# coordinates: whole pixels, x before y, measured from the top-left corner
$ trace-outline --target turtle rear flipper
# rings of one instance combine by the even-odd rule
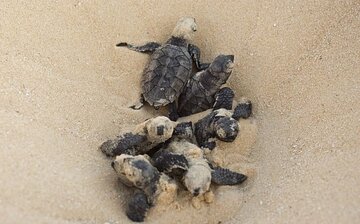
[[[126,47],[131,50],[143,53],[151,53],[155,51],[155,50],[161,46],[161,44],[154,42],[149,42],[144,45],[140,46],[136,46],[131,44],[129,44],[125,42],[121,42],[116,45],[118,47]]]
[[[153,165],[161,172],[167,173],[168,174],[172,174],[176,176],[183,175],[183,174],[187,169],[188,171],[188,162],[184,155],[166,152],[162,152],[158,151],[160,152],[155,153],[153,157],[154,164]]]
[[[213,108],[213,110],[216,110],[222,108],[229,110],[231,110],[234,97],[234,92],[231,88],[227,87],[225,87],[219,90],[219,91],[215,96],[215,102]]]
[[[139,102],[137,102],[133,105],[132,105],[128,107],[134,110],[140,110],[144,105],[145,101],[142,95],[141,95],[138,101]]]
[[[252,113],[252,104],[250,100],[246,100],[245,102],[239,103],[235,108],[232,117],[233,118],[238,121],[240,118],[244,118],[245,119],[249,117]]]
[[[146,216],[147,211],[149,210],[151,206],[148,202],[147,197],[145,193],[141,191],[137,191],[130,200],[127,206],[126,213],[127,217],[131,220],[135,222],[143,222]]]
[[[212,172],[211,174],[212,178],[211,181],[219,185],[233,185],[240,184],[246,180],[247,178],[247,176],[243,174],[231,171],[231,170],[224,168],[218,167],[214,167]]]

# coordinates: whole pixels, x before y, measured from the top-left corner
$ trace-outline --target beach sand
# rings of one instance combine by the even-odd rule
[[[215,188],[215,201],[211,204],[202,203],[200,209],[193,208],[189,197],[183,192],[179,197],[179,201],[166,208],[158,207],[150,211],[147,219],[149,223],[258,223],[360,223],[360,137],[360,1],[249,1],[158,1],[98,1],[0,1],[0,162],[0,223],[129,223],[123,208],[132,190],[119,183],[108,159],[98,150],[99,144],[160,113],[148,107],[138,111],[127,108],[139,98],[141,73],[149,57],[143,54],[114,47],[118,42],[123,41],[139,44],[149,41],[165,42],[177,20],[184,15],[196,17],[198,31],[193,41],[202,51],[203,61],[210,61],[220,53],[235,55],[235,67],[228,84],[236,91],[236,98],[244,96],[252,100],[254,110],[252,119],[240,121],[241,133],[235,143],[220,143],[216,155],[226,167],[247,173],[250,179],[241,186],[224,186]]]

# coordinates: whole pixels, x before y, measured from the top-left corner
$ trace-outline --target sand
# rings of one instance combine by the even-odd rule
[[[150,223],[284,223],[360,223],[360,172],[358,168],[360,160],[359,140],[360,126],[360,1],[290,1],[191,1],[138,1],[44,1],[0,1],[0,142],[0,223],[129,223],[123,210],[130,190],[119,183],[109,161],[97,148],[102,142],[160,113],[149,108],[134,112],[127,107],[137,100],[140,90],[139,84],[142,70],[148,59],[146,55],[114,47],[120,41],[139,43],[150,41],[165,42],[178,18],[187,15],[195,16],[199,29],[193,42],[201,48],[204,61],[210,61],[220,53],[235,54],[235,67],[229,84],[236,92],[236,97],[246,96],[253,101],[255,115],[249,120],[241,121],[241,134],[235,143],[222,143],[215,153],[224,166],[247,173],[250,177],[246,184],[234,187],[219,187],[214,189],[215,197],[212,204],[202,203],[199,210],[192,207],[190,198],[183,194],[177,205],[152,210],[146,220]]]

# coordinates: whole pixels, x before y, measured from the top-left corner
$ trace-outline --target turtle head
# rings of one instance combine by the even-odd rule
[[[202,164],[197,164],[190,166],[190,167],[184,177],[184,183],[186,187],[190,192],[193,196],[198,196],[203,194],[209,190],[210,189],[211,179],[211,173],[209,167]]]
[[[190,41],[192,38],[197,29],[197,24],[196,26],[195,18],[189,17],[184,17],[180,19],[179,19],[172,33],[172,36],[185,39],[185,40]]]
[[[221,117],[216,120],[214,124],[214,127],[216,135],[219,140],[227,142],[231,142],[234,141],[237,136],[239,132],[239,127],[238,122],[234,119],[230,117],[224,116],[226,117]]]
[[[210,67],[211,70],[216,73],[231,73],[234,66],[234,55],[218,55],[211,64]]]
[[[213,75],[217,76],[218,79],[221,80],[221,84],[225,83],[229,77],[231,73],[234,66],[234,55],[220,55],[216,57],[212,63],[211,63],[209,68]]]
[[[172,137],[173,132],[176,125],[176,123],[172,121],[168,118],[164,116],[158,116],[158,117],[148,120],[146,124],[146,128],[148,136],[148,140],[152,142],[160,143],[165,141]]]
[[[116,157],[115,161],[113,161],[111,165],[118,175],[121,182],[129,186],[134,186],[138,188],[143,189],[148,186],[151,181],[156,180],[157,175],[159,175],[157,170],[150,163],[143,155],[134,156],[123,154]]]

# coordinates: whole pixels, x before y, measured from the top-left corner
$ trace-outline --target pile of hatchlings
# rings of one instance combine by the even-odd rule
[[[144,71],[141,83],[142,90],[140,101],[130,108],[138,110],[146,103],[156,109],[164,106],[168,107],[169,115],[152,118],[138,125],[133,132],[124,133],[115,139],[104,142],[100,147],[101,151],[108,156],[114,158],[111,164],[122,183],[135,189],[133,194],[127,203],[126,214],[129,219],[136,222],[143,222],[149,210],[163,197],[171,198],[176,201],[177,190],[186,190],[194,197],[204,197],[211,198],[210,185],[235,185],[240,184],[246,180],[247,176],[219,166],[206,155],[216,147],[216,141],[233,142],[239,133],[239,120],[248,118],[251,114],[252,106],[250,101],[243,98],[233,108],[234,96],[233,90],[228,87],[224,87],[232,71],[234,64],[234,55],[218,55],[211,64],[200,62],[200,49],[189,42],[197,29],[195,18],[185,17],[178,21],[171,36],[165,44],[150,42],[142,46],[137,46],[123,42],[116,45],[120,47],[125,47],[135,51],[150,54],[150,60]],[[178,117],[185,117],[204,111],[205,115],[195,122],[187,121],[177,122]]]

